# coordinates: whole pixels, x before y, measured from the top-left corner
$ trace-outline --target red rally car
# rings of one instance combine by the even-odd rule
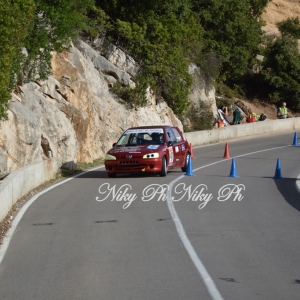
[[[171,126],[146,126],[144,127],[136,127],[127,129],[122,135],[118,141],[119,142],[113,144],[113,148],[108,151],[105,157],[105,165],[106,171],[109,177],[116,177],[116,173],[139,173],[146,172],[157,173],[161,176],[166,176],[168,169],[181,168],[182,172],[186,172],[191,152],[189,143],[185,138],[179,128]]]

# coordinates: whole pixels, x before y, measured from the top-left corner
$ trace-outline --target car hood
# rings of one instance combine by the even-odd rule
[[[155,152],[159,151],[165,147],[165,145],[139,145],[137,146],[127,146],[122,147],[118,146],[113,148],[108,151],[108,154],[117,155],[115,154],[132,153],[148,153]]]

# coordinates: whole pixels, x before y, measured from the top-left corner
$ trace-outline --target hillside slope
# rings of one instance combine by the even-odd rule
[[[268,34],[279,36],[279,31],[276,25],[276,23],[280,22],[289,18],[291,18],[300,17],[300,0],[272,0],[268,5],[265,11],[262,16],[263,20],[265,20],[266,24],[263,28],[264,31]]]
[[[277,109],[276,105],[268,103],[264,101],[260,101],[259,99],[255,99],[251,101],[247,100],[241,100],[248,110],[255,113],[255,114],[260,115],[263,113],[266,115],[268,120],[273,120],[277,119],[277,114],[276,116]],[[300,113],[296,113],[291,111],[289,111],[289,115],[293,117],[299,117]],[[245,118],[244,120],[243,118],[242,123],[246,123],[246,122]],[[230,115],[231,119],[232,117],[232,112]]]
[[[274,36],[279,36],[280,33],[276,24],[289,18],[300,17],[300,0],[272,0],[267,6],[264,13],[263,12],[262,17],[266,24],[262,29],[268,35]],[[246,100],[242,100],[246,107],[253,112],[259,114],[263,113],[266,114],[268,119],[276,119],[276,105],[267,103],[256,99],[252,101]],[[293,117],[300,116],[299,113],[290,112]]]

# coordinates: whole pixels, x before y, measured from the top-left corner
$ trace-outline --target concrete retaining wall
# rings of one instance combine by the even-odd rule
[[[23,196],[27,194],[28,192],[54,177],[59,168],[55,159],[53,158],[47,160],[36,162],[19,169],[8,176],[0,182],[0,221],[2,221],[15,203]],[[212,130],[192,132],[184,133],[189,142],[196,146],[230,140],[231,139],[269,133],[281,132],[291,130],[300,130],[300,118],[289,118],[291,119],[279,120],[267,120],[260,122],[245,124],[230,126],[224,128],[220,128]]]
[[[59,167],[57,164],[56,160],[52,158],[44,161],[35,162],[17,170],[8,175],[4,180],[0,181],[0,221],[2,221],[15,203],[23,196],[35,188],[49,180],[52,179],[57,172]]]
[[[300,130],[300,118],[288,118],[290,119],[274,120],[267,120],[259,122],[251,123],[229,126],[212,130],[203,131],[189,132],[185,133],[185,136],[189,142],[193,144],[193,146],[198,146],[222,141],[226,141],[231,139],[244,137],[263,134],[269,133],[282,132],[290,130]]]

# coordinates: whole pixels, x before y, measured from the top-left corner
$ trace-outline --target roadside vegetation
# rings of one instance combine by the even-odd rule
[[[64,168],[62,167],[59,173],[56,174],[55,179],[56,180],[66,177],[70,177],[77,174],[81,173],[87,170],[104,164],[104,159],[102,158],[98,158],[89,163],[85,162],[78,162],[76,165],[76,169],[72,169]]]
[[[145,90],[150,86],[157,96],[162,96],[179,117],[188,112],[189,103],[188,96],[193,79],[188,72],[188,66],[193,63],[200,67],[202,74],[207,82],[215,85],[217,91],[224,91],[228,94],[249,97],[259,97],[277,103],[283,100],[287,101],[291,109],[300,110],[300,57],[297,41],[300,36],[300,28],[299,19],[289,19],[278,24],[282,36],[276,40],[265,37],[261,30],[263,23],[260,16],[270,0],[146,0],[131,0],[129,6],[127,0],[56,0],[52,1],[42,0],[1,0],[0,11],[0,120],[5,119],[11,92],[23,83],[45,79],[51,72],[51,52],[66,49],[80,37],[88,41],[101,37],[105,37],[135,59],[141,68],[136,81],[137,89],[134,91],[120,85],[113,90],[130,105],[145,105]],[[248,70],[258,63],[260,71],[250,75]],[[258,53],[265,58],[261,61],[255,60]],[[195,116],[201,115],[201,111],[196,111]],[[206,121],[202,127],[207,128]],[[205,106],[198,109],[206,110]]]

